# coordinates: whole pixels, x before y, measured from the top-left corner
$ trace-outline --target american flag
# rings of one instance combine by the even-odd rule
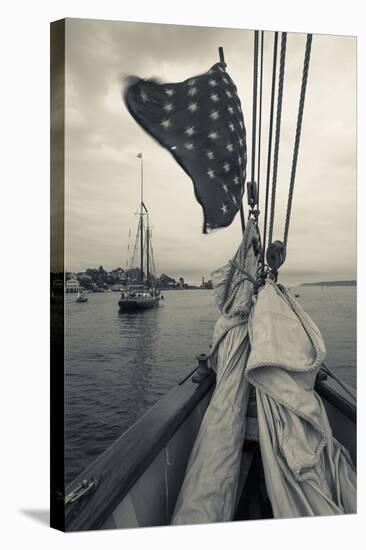
[[[235,84],[228,74],[223,63],[217,63],[207,72],[178,83],[164,84],[155,81],[131,78],[125,87],[124,100],[130,113],[140,125],[164,147],[169,150],[176,160],[190,177],[193,182],[196,198],[203,208],[204,216],[203,232],[230,225],[240,207],[245,186],[247,156],[246,151],[246,134],[241,105]]]

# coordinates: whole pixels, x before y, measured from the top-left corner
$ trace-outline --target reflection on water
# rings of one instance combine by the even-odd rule
[[[206,290],[168,291],[158,307],[141,312],[119,313],[118,308],[119,293],[88,294],[88,302],[78,305],[68,296],[65,311],[65,351],[66,448],[66,479],[68,483],[174,385],[186,376],[196,364],[195,356],[208,350],[218,312],[213,300],[212,292]],[[356,288],[348,287],[336,288],[300,287],[295,291],[300,294],[299,301],[321,329],[326,342],[328,353],[327,363],[347,382],[355,386],[356,344]]]

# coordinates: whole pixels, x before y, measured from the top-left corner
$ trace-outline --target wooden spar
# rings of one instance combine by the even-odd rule
[[[242,232],[244,235],[245,225],[245,219],[243,205],[241,200],[239,209],[240,211],[240,217]],[[225,68],[227,66],[225,61],[223,47],[220,46],[218,49],[219,50],[219,54],[220,62],[224,64]]]
[[[140,163],[141,169],[141,194],[140,215],[140,273],[141,283],[143,283],[143,251],[144,245],[143,224],[143,162],[142,153],[141,155],[141,165]]]

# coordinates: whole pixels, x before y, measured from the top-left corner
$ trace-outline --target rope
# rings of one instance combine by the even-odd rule
[[[261,137],[262,115],[262,109],[263,75],[263,59],[264,37],[264,31],[261,31],[260,62],[260,68],[259,101],[259,110],[258,133],[258,152],[257,175],[257,209],[259,204],[260,180],[260,171],[261,149]]]
[[[349,387],[340,380],[327,366],[326,366],[324,362],[322,365],[322,369],[328,374],[328,376],[332,378],[342,387],[344,391],[354,399],[356,399],[356,394],[351,390],[353,389]]]
[[[289,192],[286,216],[283,242],[286,250],[291,213],[294,188],[297,164],[299,147],[301,134],[303,114],[305,99],[307,83],[312,41],[312,35],[308,33],[307,37],[305,54],[301,89],[300,96],[296,131],[294,149],[292,164]]]
[[[138,222],[138,226],[136,234],[136,239],[135,241],[133,253],[130,264],[130,269],[132,269],[133,268],[135,264],[137,251],[139,238],[140,234],[140,222]]]
[[[256,145],[256,136],[257,114],[257,91],[258,69],[258,36],[259,32],[255,30],[254,35],[254,47],[253,80],[253,107],[252,130],[252,147],[251,170],[251,181],[254,182],[255,176],[255,167]]]
[[[244,275],[244,279],[241,280],[243,280],[247,279],[255,285],[256,284],[256,280],[245,270],[241,268],[241,266],[237,263],[235,259],[231,260],[229,260],[229,264],[230,264],[233,266]]]
[[[165,490],[165,494],[166,514],[166,519],[169,524],[170,517],[169,519],[169,492],[168,471],[168,466],[172,466],[172,465],[169,460],[169,456],[168,449],[167,447],[164,448],[165,452],[165,467],[164,472]]]
[[[284,82],[285,60],[286,53],[287,33],[283,32],[281,36],[281,42],[280,63],[279,72],[278,91],[277,104],[276,127],[275,139],[273,172],[272,181],[271,213],[270,217],[268,241],[270,245],[272,242],[273,227],[274,221],[275,205],[276,191],[278,168],[279,149],[281,124],[282,106]]]
[[[277,57],[278,41],[278,32],[275,32],[274,36],[273,55],[273,60],[272,81],[271,90],[270,113],[269,129],[268,148],[267,163],[266,186],[265,208],[265,212],[263,234],[262,261],[262,272],[264,276],[264,274],[266,239],[267,228],[268,210],[269,193],[270,177],[272,146],[273,127],[274,111],[275,88],[276,80]]]

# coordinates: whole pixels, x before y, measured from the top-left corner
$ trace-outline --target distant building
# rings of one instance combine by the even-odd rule
[[[213,288],[212,281],[210,280],[206,282],[205,281],[203,276],[202,278],[202,285],[201,283],[200,288],[205,289],[211,289]]]
[[[123,281],[126,279],[126,275],[124,270],[120,267],[115,269],[110,272],[110,276],[116,281]]]
[[[79,283],[77,279],[73,278],[72,278],[66,281],[66,293],[74,293],[78,292],[79,288]]]

